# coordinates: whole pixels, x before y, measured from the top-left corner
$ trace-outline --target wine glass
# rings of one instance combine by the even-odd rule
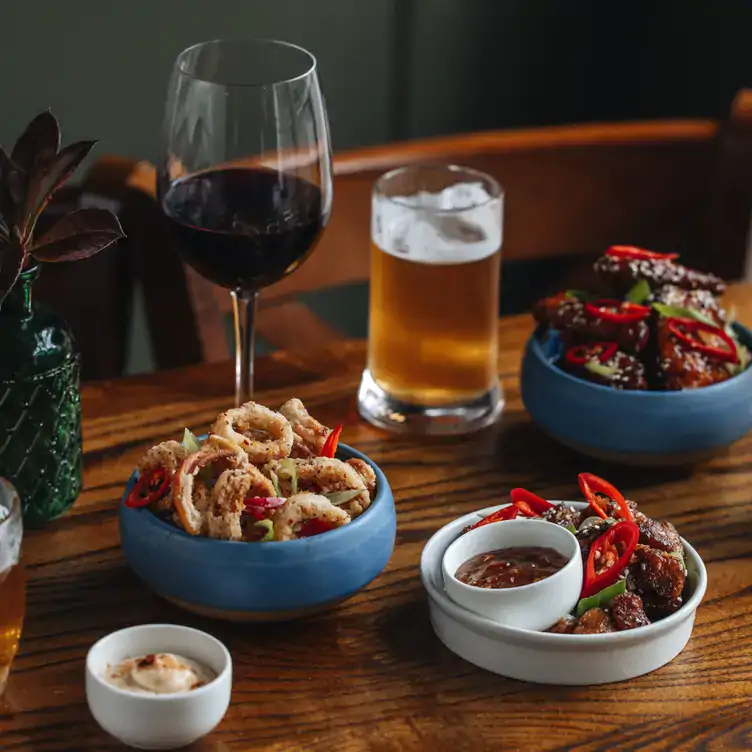
[[[158,176],[158,199],[173,231],[182,258],[204,278],[231,290],[234,316],[236,368],[236,406],[250,400],[253,394],[254,322],[258,292],[294,271],[313,251],[330,216],[332,200],[331,151],[328,122],[313,55],[303,48],[284,42],[260,39],[213,40],[189,47],[178,55],[170,81],[164,122],[165,154]]]

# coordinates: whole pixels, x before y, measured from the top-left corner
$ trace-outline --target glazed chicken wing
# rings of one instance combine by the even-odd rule
[[[573,354],[572,348],[565,350],[560,359],[559,364],[562,369],[588,381],[620,389],[644,390],[648,388],[644,363],[634,356],[616,349],[605,357],[596,353],[594,357],[583,357],[581,347],[576,347]]]
[[[718,325],[724,325],[726,321],[726,316],[716,295],[710,291],[705,289],[687,290],[671,284],[658,289],[651,297],[651,301],[676,308],[681,308],[698,311]]]
[[[675,527],[669,521],[661,521],[650,518],[638,511],[633,517],[640,530],[640,535],[639,542],[648,546],[659,549],[663,551],[683,554],[684,548],[680,537]]]
[[[673,601],[681,596],[686,576],[683,563],[678,559],[665,552],[638,543],[629,566],[628,584],[632,585],[632,589],[642,594],[656,596],[662,599]]]
[[[577,624],[572,631],[575,634],[599,634],[615,631],[615,626],[608,612],[600,608],[592,608],[583,614],[578,620]]]
[[[726,363],[697,350],[688,347],[673,333],[671,325],[672,319],[662,318],[656,324],[657,334],[658,366],[660,378],[666,390],[677,390],[704,387],[727,380],[732,376],[732,372],[726,367]],[[719,346],[724,343],[716,341]]]
[[[618,631],[630,629],[651,624],[644,610],[642,600],[639,595],[632,593],[624,593],[613,598],[609,605],[609,610],[613,621]]]
[[[619,323],[594,315],[588,311],[586,302],[562,293],[538,301],[532,313],[537,323],[547,325],[561,333],[566,341],[615,341],[621,350],[630,353],[638,353],[645,348],[649,338],[649,326],[644,320]]]
[[[658,288],[669,284],[687,290],[706,290],[716,295],[723,293],[726,287],[723,281],[715,275],[694,270],[677,263],[670,259],[645,259],[614,256],[607,253],[596,261],[594,267],[602,286],[612,294],[622,296],[640,280],[646,280],[651,287]]]

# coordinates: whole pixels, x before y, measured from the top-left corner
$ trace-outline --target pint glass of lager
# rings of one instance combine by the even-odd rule
[[[496,180],[480,172],[456,166],[417,166],[398,169],[381,177],[375,184],[372,199],[370,304],[368,359],[357,400],[362,417],[381,427],[427,434],[464,433],[481,428],[496,420],[502,410],[503,400],[497,373],[497,326],[504,197]]]

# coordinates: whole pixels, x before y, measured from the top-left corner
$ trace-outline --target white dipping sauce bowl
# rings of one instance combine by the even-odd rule
[[[176,749],[190,744],[212,731],[223,718],[229,705],[232,682],[232,659],[226,647],[213,636],[198,630],[178,625],[155,624],[130,627],[112,633],[99,640],[89,650],[86,661],[86,694],[88,706],[97,723],[107,732],[128,746],[152,750]],[[126,659],[159,652],[178,654],[204,665],[216,674],[216,678],[205,685],[189,692],[159,695],[134,693],[117,687],[107,682],[105,676],[108,668]]]
[[[482,526],[459,536],[447,549],[442,560],[443,580],[448,597],[467,610],[505,626],[540,631],[547,629],[572,610],[578,602],[582,588],[583,568],[579,544],[574,535],[564,527],[539,520],[529,519],[516,519]],[[553,549],[567,559],[565,566],[550,576],[531,584],[508,588],[480,588],[462,582],[454,576],[461,565],[476,555],[502,549],[518,547],[540,547]]]

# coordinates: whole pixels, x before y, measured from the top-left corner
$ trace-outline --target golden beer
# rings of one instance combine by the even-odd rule
[[[0,574],[0,629],[0,694],[4,690],[12,663],[18,650],[25,611],[25,578],[21,565],[17,565],[8,572]]]
[[[19,561],[22,536],[23,532],[20,501],[13,487],[0,477],[0,695],[5,688],[11,665],[18,649],[25,610],[25,581],[23,571]]]
[[[370,372],[377,384],[394,397],[414,404],[437,405],[458,402],[478,397],[492,388],[497,377],[497,326],[499,295],[500,254],[498,250],[479,260],[456,263],[427,263],[395,257],[372,242],[371,255],[371,292],[368,359]]]
[[[376,425],[394,430],[424,433],[466,433],[494,422],[504,405],[497,373],[497,332],[503,215],[501,189],[491,177],[470,169],[452,166],[418,166],[399,169],[380,177],[374,189],[372,203],[370,302],[368,362],[358,393],[358,407],[362,416]]]

